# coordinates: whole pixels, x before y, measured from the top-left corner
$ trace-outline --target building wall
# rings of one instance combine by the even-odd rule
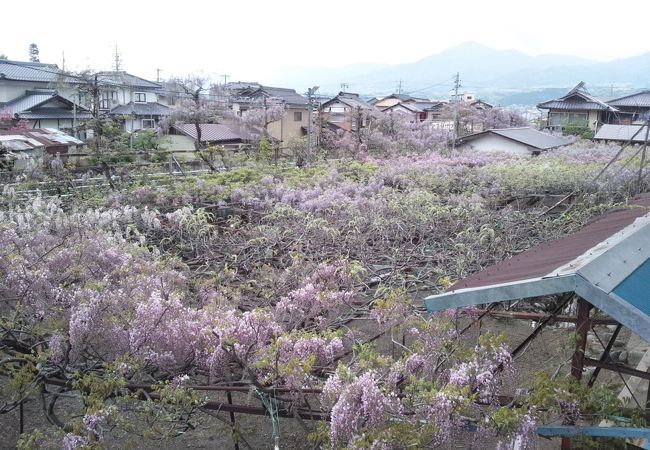
[[[523,144],[507,139],[501,136],[490,133],[488,133],[458,147],[459,149],[468,150],[479,152],[503,152],[518,155],[531,155],[533,150]]]
[[[36,89],[54,89],[48,83],[40,82],[27,82],[7,80],[0,80],[0,103],[11,101],[25,94],[25,91]]]
[[[307,127],[308,119],[308,109],[305,107],[289,107],[286,111],[286,115],[282,120],[270,123],[268,127],[269,135],[273,138],[285,142],[291,139],[305,136],[302,127]],[[301,113],[301,120],[298,121],[294,120],[294,113]]]

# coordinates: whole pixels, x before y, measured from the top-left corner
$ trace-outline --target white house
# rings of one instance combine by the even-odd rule
[[[502,152],[520,155],[537,155],[543,151],[562,146],[567,145],[571,142],[564,138],[541,132],[528,127],[520,128],[492,129],[466,136],[457,140],[457,148],[464,150],[480,152]]]

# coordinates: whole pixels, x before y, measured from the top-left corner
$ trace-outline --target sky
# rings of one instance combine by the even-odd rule
[[[50,0],[31,0],[27,6],[14,1],[3,5],[3,29],[0,52],[15,60],[27,60],[29,43],[38,44],[41,62],[56,63],[61,67],[64,53],[66,70],[109,70],[113,65],[116,44],[123,70],[151,80],[196,74],[217,80],[234,80],[264,82],[286,67],[336,67],[358,63],[380,63],[395,64],[412,62],[466,41],[473,41],[496,49],[514,49],[533,55],[549,53],[572,55],[602,61],[634,56],[650,51],[650,43],[645,32],[650,9],[650,0],[630,0],[622,6],[600,0],[549,0],[541,1],[482,0],[448,1],[426,0],[330,0],[317,2],[310,0],[183,1],[179,2],[114,0],[104,3],[73,0],[54,2]]]

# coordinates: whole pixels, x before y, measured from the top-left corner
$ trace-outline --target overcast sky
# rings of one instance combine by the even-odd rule
[[[64,51],[67,69],[111,69],[116,43],[125,71],[154,80],[157,68],[162,69],[161,78],[200,72],[215,79],[222,74],[230,74],[230,80],[265,81],[282,68],[300,66],[334,67],[361,62],[372,62],[394,64],[414,61],[466,41],[474,41],[498,49],[515,49],[532,55],[547,53],[567,54],[604,61],[650,52],[650,41],[647,36],[647,20],[650,15],[650,0],[615,2],[561,0],[528,1],[492,0],[465,1],[415,0],[328,0],[324,1],[294,0],[201,1],[70,1],[32,0],[24,4],[12,1],[4,3],[0,52],[15,60],[28,60],[28,45],[33,42],[39,46],[41,62],[61,63]]]

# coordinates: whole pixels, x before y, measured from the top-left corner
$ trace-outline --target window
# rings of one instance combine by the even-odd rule
[[[134,101],[136,102],[145,103],[146,101],[146,93],[140,92],[135,92],[134,95]]]
[[[299,112],[294,112],[293,116],[295,121],[301,122],[302,120],[302,112],[298,111]]]
[[[156,124],[154,119],[142,119],[142,128],[144,129],[151,128],[155,128]]]
[[[102,91],[100,95],[100,109],[110,109],[112,105],[111,103],[117,99],[117,92],[115,91]]]
[[[575,127],[588,127],[588,114],[580,112],[550,112],[548,116],[549,121],[548,125],[551,127],[564,127],[568,126]]]

